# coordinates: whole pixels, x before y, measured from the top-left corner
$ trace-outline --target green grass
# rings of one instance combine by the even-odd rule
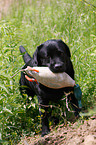
[[[48,0],[44,1],[45,0],[32,0],[32,2],[25,3],[24,0],[20,0],[17,4],[14,0],[14,5],[11,6],[10,13],[9,15],[3,17],[0,21],[0,36],[1,40],[0,49],[0,123],[0,129],[1,127],[0,138],[1,138],[0,143],[6,144],[16,144],[20,140],[20,136],[29,135],[31,132],[31,135],[39,131],[40,129],[40,120],[38,116],[38,106],[36,105],[34,109],[34,104],[37,103],[36,97],[33,102],[33,103],[26,106],[26,95],[24,100],[19,93],[19,89],[18,82],[19,84],[20,73],[12,79],[10,78],[15,72],[15,71],[20,69],[24,63],[21,55],[19,51],[19,46],[23,45],[32,56],[37,46],[49,39],[55,38],[56,39],[62,39],[69,45],[72,56],[71,58],[74,66],[75,72],[75,77],[76,83],[80,84],[83,94],[82,99],[82,103],[86,110],[87,109],[95,106],[95,98],[96,94],[95,83],[96,85],[95,78],[95,72],[96,38],[96,8],[80,0],[56,0],[52,1]],[[32,108],[31,117],[26,113],[26,109],[31,106]],[[96,0],[90,0],[90,3],[96,6]]]

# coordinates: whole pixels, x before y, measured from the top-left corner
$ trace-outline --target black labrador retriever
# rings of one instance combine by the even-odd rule
[[[39,46],[37,48],[32,57],[27,53],[23,46],[20,46],[20,52],[25,54],[23,56],[23,57],[25,64],[23,68],[25,68],[28,66],[32,66],[30,67],[37,66],[45,66],[49,67],[52,72],[57,73],[66,72],[73,80],[74,78],[74,71],[72,63],[70,57],[71,59],[71,56],[69,48],[61,39],[57,40],[53,39],[51,40],[49,40],[43,43]],[[44,113],[40,112],[42,121],[42,136],[43,136],[49,133],[49,126],[47,110],[48,109],[46,106],[49,102],[50,100],[54,102],[57,101],[57,102],[64,96],[64,92],[69,93],[67,92],[73,91],[73,87],[69,87],[58,89],[52,89],[45,86],[39,83],[38,84],[35,82],[30,82],[25,78],[25,74],[22,72],[21,71],[20,86],[21,86],[20,89],[22,96],[25,92],[28,96],[34,97],[32,96],[37,95],[40,106],[38,107],[45,109],[45,111]],[[75,116],[77,117],[79,116],[79,112],[80,110],[78,106],[78,101],[75,97],[74,94],[71,94],[67,97],[72,99],[69,100],[73,108]],[[23,89],[23,86],[27,86],[26,88],[24,87]],[[44,106],[45,105],[45,108]]]

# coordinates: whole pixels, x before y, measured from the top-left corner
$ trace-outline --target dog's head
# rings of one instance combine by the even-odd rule
[[[37,66],[48,66],[51,70],[52,72],[57,73],[66,71],[67,67],[68,67],[68,63],[70,59],[71,55],[70,56],[70,51],[68,47],[60,38],[60,40],[56,40],[52,39],[54,40],[49,40],[43,43],[39,46],[38,45],[37,49],[34,54],[33,57],[35,61],[35,64],[37,64]]]

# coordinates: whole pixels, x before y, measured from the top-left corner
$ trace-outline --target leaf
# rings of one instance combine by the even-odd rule
[[[2,143],[4,145],[8,145],[8,142],[4,140],[1,140],[0,138],[0,143]]]
[[[3,107],[3,111],[8,113],[13,114],[11,111],[12,110],[10,110],[5,107]]]
[[[89,55],[94,56],[96,55],[96,50],[94,50],[94,52]]]
[[[0,76],[1,79],[6,79],[10,80],[10,76],[6,75],[1,72],[0,73],[1,73]]]
[[[32,103],[31,106],[35,108],[35,103]]]
[[[5,93],[6,91],[8,95],[9,93],[9,91],[7,89],[4,85],[0,84],[0,89],[1,87],[4,91],[5,89]]]
[[[10,51],[10,49],[6,49],[5,51],[4,49],[4,53],[5,53],[9,51]]]
[[[45,111],[45,110],[40,108],[39,112],[40,110],[43,114]]]

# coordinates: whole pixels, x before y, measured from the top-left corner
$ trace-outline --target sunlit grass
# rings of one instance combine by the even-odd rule
[[[37,132],[40,130],[39,125],[39,119],[35,117],[35,120],[33,114],[32,118],[26,115],[25,108],[23,101],[27,100],[22,98],[19,92],[19,81],[20,73],[14,79],[9,78],[15,73],[15,71],[20,69],[24,63],[21,55],[19,51],[19,46],[22,45],[26,48],[28,52],[32,55],[38,45],[49,39],[55,38],[56,39],[61,39],[65,41],[70,48],[71,54],[71,58],[74,66],[75,72],[75,81],[79,84],[81,88],[83,93],[82,102],[83,106],[87,109],[87,108],[94,107],[95,103],[96,90],[95,87],[95,67],[96,67],[95,63],[96,51],[95,52],[96,46],[96,8],[83,2],[83,1],[72,0],[62,1],[64,0],[52,1],[48,0],[44,1],[44,0],[24,2],[24,0],[18,1],[20,2],[15,1],[10,10],[10,15],[4,16],[0,21],[0,36],[1,40],[0,49],[0,95],[1,93],[0,104],[1,106],[0,111],[1,117],[0,115],[1,122],[0,127],[2,128],[1,133],[1,139],[4,141],[10,138],[10,142],[15,144],[20,138],[20,134],[25,134]],[[32,112],[36,115],[38,114],[38,105],[37,108],[33,108]],[[89,2],[96,6],[96,2],[92,0]],[[32,102],[34,103],[37,101],[36,99]],[[33,105],[30,103],[29,108]],[[22,126],[27,126],[23,129]],[[22,123],[25,121],[25,124]]]

